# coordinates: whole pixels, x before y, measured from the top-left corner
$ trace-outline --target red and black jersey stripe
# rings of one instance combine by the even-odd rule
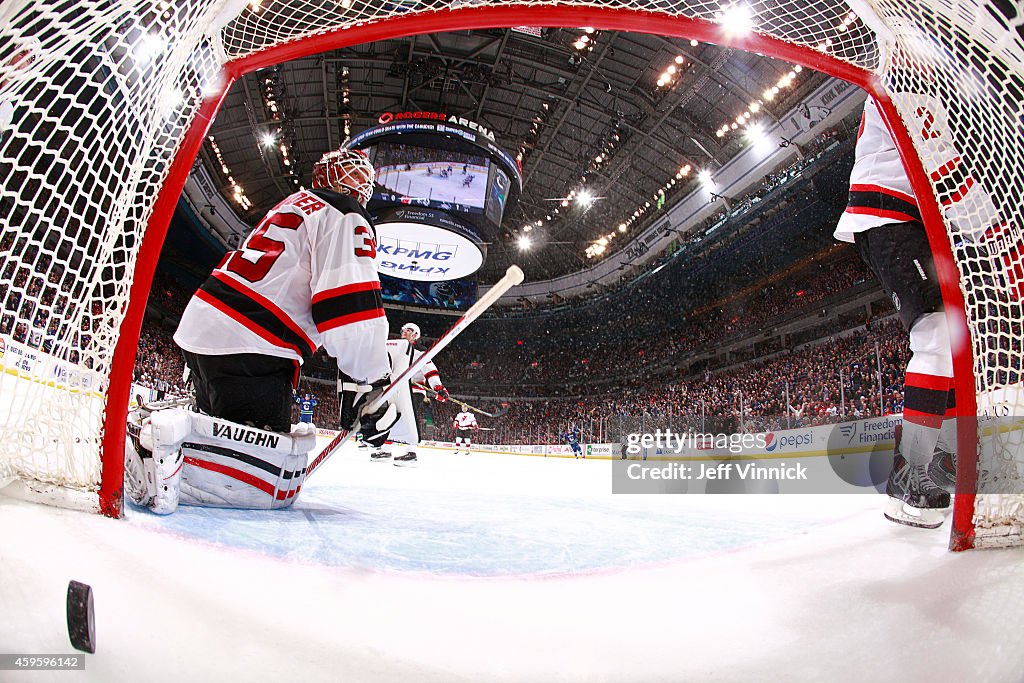
[[[863,184],[853,184],[850,188],[848,204],[846,209],[847,213],[862,214],[894,219],[903,222],[916,221],[921,222],[921,215],[914,197],[882,186]]]
[[[319,332],[324,332],[348,324],[378,318],[385,317],[379,281],[372,281],[352,284],[316,293],[312,300],[312,318]]]
[[[198,298],[213,306],[265,340],[274,345],[292,350],[306,361],[315,353],[317,346],[285,312],[270,301],[247,286],[218,271],[214,271],[195,294]]]
[[[905,377],[904,390],[904,418],[910,422],[936,428],[940,427],[949,407],[953,395],[953,391],[950,386],[952,382],[951,378],[908,372]]]

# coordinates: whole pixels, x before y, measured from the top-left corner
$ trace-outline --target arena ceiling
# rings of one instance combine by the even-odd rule
[[[582,29],[538,29],[536,35],[508,29],[430,34],[365,44],[300,59],[248,74],[233,85],[211,129],[224,160],[253,205],[238,214],[252,226],[299,183],[308,184],[311,163],[344,141],[346,123],[353,135],[375,124],[382,112],[439,111],[471,119],[495,132],[497,143],[514,156],[523,151],[524,194],[516,207],[506,213],[501,234],[489,245],[487,261],[479,273],[481,283],[494,282],[511,262],[521,264],[530,280],[545,279],[581,270],[590,265],[584,250],[594,239],[615,229],[689,163],[695,172],[669,190],[667,203],[686,195],[698,169],[719,167],[746,144],[742,134],[716,135],[717,128],[734,120],[793,67],[785,62],[720,46],[652,35],[605,31],[590,33],[583,51],[574,46],[584,33]],[[793,85],[762,106],[759,116],[776,120],[829,77],[804,69]],[[587,188],[599,198],[588,207],[562,206],[559,199],[580,188],[585,175]],[[228,198],[233,194],[208,143],[201,154]],[[264,134],[281,125],[290,163],[285,164],[279,145],[261,145]],[[531,249],[521,251],[516,243],[524,225],[533,224]],[[658,88],[658,77],[671,65],[677,65],[673,83]],[[645,226],[641,219],[614,247],[621,248]],[[267,101],[267,79],[278,118]]]

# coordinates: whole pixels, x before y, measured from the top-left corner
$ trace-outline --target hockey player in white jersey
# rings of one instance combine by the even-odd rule
[[[368,415],[365,409],[388,382],[390,370],[385,344],[388,330],[374,259],[377,244],[373,224],[364,207],[373,189],[374,169],[363,153],[342,149],[327,154],[313,167],[312,190],[296,192],[274,207],[237,250],[229,252],[188,303],[173,339],[182,349],[195,384],[196,413],[180,409],[155,411],[138,429],[126,456],[126,488],[132,500],[159,513],[171,513],[179,503],[248,508],[273,508],[291,505],[302,484],[309,451],[316,445],[312,425],[290,426],[291,403],[301,364],[322,345],[337,361],[339,373],[340,426],[350,429],[357,422],[365,440],[381,444],[398,415],[390,401]]]
[[[411,383],[425,384],[434,391],[436,400],[442,403],[448,399],[449,395],[442,383],[437,369],[432,361],[428,361],[419,373],[413,376],[394,392],[394,401],[401,416],[391,429],[389,438],[370,456],[373,461],[385,461],[391,459],[395,466],[407,466],[417,463],[416,448],[419,442],[418,427],[413,405]],[[408,368],[423,352],[415,349],[415,343],[420,337],[420,328],[414,323],[406,323],[401,329],[401,338],[387,341],[387,348],[390,359],[392,376],[398,376]]]
[[[955,481],[956,431],[953,415],[954,402],[951,342],[932,255],[915,196],[896,147],[873,98],[867,99],[856,147],[856,161],[851,175],[849,203],[834,233],[837,239],[854,243],[863,260],[877,276],[896,307],[903,324],[909,333],[912,356],[906,369],[902,434],[886,488],[890,498],[885,517],[898,523],[929,528],[940,526],[944,517],[937,511],[950,506],[950,494],[936,484],[951,488]],[[944,194],[941,208],[947,220],[962,234],[974,240],[999,218],[989,194],[964,171],[959,155],[950,143],[950,135],[942,108],[933,98],[902,93],[893,97],[917,118],[907,124],[927,173]]]
[[[455,441],[456,446],[455,455],[458,455],[465,448],[465,454],[469,455],[471,451],[471,435],[473,430],[480,429],[475,416],[471,411],[463,410],[456,415],[453,422],[453,428],[456,432]]]

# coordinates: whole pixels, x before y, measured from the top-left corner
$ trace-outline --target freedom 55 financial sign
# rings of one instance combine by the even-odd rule
[[[483,265],[486,247],[474,229],[466,223],[446,213],[428,208],[410,207],[383,210],[374,217],[378,241],[376,259],[379,273],[398,278],[419,281],[444,281],[462,278],[473,274]]]

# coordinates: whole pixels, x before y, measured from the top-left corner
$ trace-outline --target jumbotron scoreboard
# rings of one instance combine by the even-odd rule
[[[494,133],[473,121],[437,112],[382,113],[379,124],[352,137],[346,147],[366,151],[377,172],[376,183],[368,208],[375,220],[378,234],[377,266],[381,275],[419,283],[453,282],[447,289],[465,289],[465,284],[486,260],[486,243],[496,239],[504,216],[522,194],[522,172],[515,160],[495,143]]]

